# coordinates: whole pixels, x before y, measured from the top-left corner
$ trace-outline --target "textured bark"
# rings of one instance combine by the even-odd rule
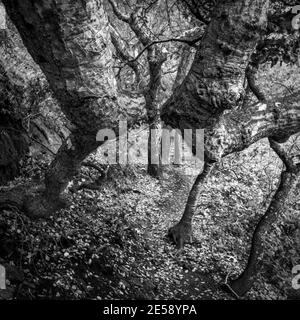
[[[182,50],[181,57],[177,71],[176,77],[173,86],[173,92],[180,86],[187,75],[188,72],[192,64],[192,62],[194,58],[195,53],[193,52],[191,47],[187,45],[182,45]]]
[[[114,1],[109,0],[115,14],[120,20],[128,24],[144,47],[147,47],[147,58],[150,78],[149,83],[145,84],[145,90],[142,91],[145,99],[149,126],[148,153],[148,172],[151,176],[159,178],[161,174],[161,161],[160,159],[161,139],[160,108],[158,96],[160,85],[161,87],[162,70],[162,66],[167,57],[163,54],[160,48],[156,45],[150,46],[155,39],[145,24],[142,14],[142,6],[138,6],[133,10],[131,14],[127,16],[118,9]],[[131,61],[129,60],[130,65],[135,72],[139,74],[139,79],[141,76],[135,60]],[[159,158],[157,163],[152,163],[152,160],[158,156]],[[123,58],[128,64],[128,56],[123,54]]]
[[[240,110],[233,111],[223,114],[217,122],[212,127],[207,129],[205,133],[205,157],[208,162],[220,161],[222,157],[235,152],[243,150],[255,142],[263,138],[268,137],[277,138],[281,140],[290,136],[300,131],[300,108],[299,104],[300,98],[300,94],[297,93],[289,97],[284,98],[279,102],[257,103]],[[180,222],[169,231],[173,239],[182,246],[187,240],[186,235],[191,228],[191,221],[195,211],[195,207],[200,186],[204,179],[209,173],[209,166],[206,162],[206,170],[198,176],[190,193],[184,214]]]
[[[123,62],[127,64],[133,71],[135,74],[135,81],[136,85],[139,89],[139,94],[143,94],[144,89],[145,91],[146,85],[145,80],[143,76],[143,69],[140,63],[131,56],[127,49],[126,44],[121,41],[119,36],[117,32],[114,28],[111,28],[111,40],[116,52],[117,57]],[[125,92],[128,94],[132,95],[135,93],[131,92]]]
[[[217,1],[215,0],[203,0],[199,1],[191,0],[181,0],[180,2],[190,11],[193,16],[204,24],[208,24],[210,20],[211,11],[215,6]]]
[[[144,92],[149,125],[148,154],[148,173],[154,177],[160,178],[161,174],[161,134],[160,111],[160,105],[158,99],[159,89],[161,85],[162,71],[162,66],[166,59],[166,57],[162,52],[158,46],[152,46],[147,49],[147,58],[149,69],[150,80]],[[140,41],[146,47],[154,40],[148,29],[144,27],[144,22],[138,9],[131,17],[129,25]],[[153,158],[157,158],[158,155],[158,163],[152,163]],[[155,135],[153,134],[153,130],[155,130]]]
[[[150,48],[148,51],[148,60],[150,76],[150,80],[148,86],[148,88],[145,92],[145,98],[150,132],[148,142],[148,173],[154,177],[160,178],[162,172],[161,169],[161,130],[160,109],[160,105],[158,99],[158,92],[161,84],[162,72],[162,65],[165,60],[165,58],[159,50],[157,53],[157,49]],[[150,160],[154,157],[152,156],[158,156],[158,163],[154,163]],[[153,131],[155,133],[153,136]]]
[[[11,1],[7,0],[3,2],[10,17],[16,26],[30,54],[43,71],[63,111],[73,125],[68,147],[63,145],[46,176],[47,196],[58,196],[59,193],[73,176],[83,159],[98,146],[96,142],[96,135],[99,130],[104,128],[117,129],[120,118],[127,119],[130,126],[133,119],[139,116],[137,111],[141,105],[140,100],[136,101],[125,97],[118,97],[114,75],[112,68],[112,56],[108,21],[101,1],[94,0],[84,1],[63,1],[47,0],[43,1],[15,0]]]
[[[110,45],[107,19],[102,7],[98,1],[17,1],[3,1],[11,18],[17,27],[28,50],[34,59],[40,66],[48,80],[65,113],[76,127],[83,128],[89,127],[89,131],[96,132],[104,126],[115,127],[117,103],[117,97],[115,83],[111,66],[112,57]]]
[[[179,63],[175,80],[173,86],[173,93],[180,86],[186,77],[192,65],[196,52],[195,48],[194,48],[187,44],[182,44],[180,50],[181,48],[181,58]],[[203,37],[204,32],[203,28],[199,27],[196,27],[192,29],[187,31],[183,34],[182,38],[191,41],[196,41]]]
[[[2,106],[2,104],[0,101],[0,185],[4,184],[16,177],[19,173],[20,169],[20,162],[25,156],[29,151],[29,142],[27,138],[26,133],[22,125],[21,119],[16,115],[11,114],[9,109],[7,105],[5,105],[5,110]]]
[[[156,178],[160,178],[162,174],[162,170],[161,147],[161,140],[162,128],[161,124],[160,117],[157,115],[151,122],[149,126],[148,149],[148,166],[147,171],[149,175]]]
[[[210,119],[214,119],[226,109],[231,109],[237,106],[244,96],[244,87],[245,71],[254,50],[267,21],[266,15],[269,3],[268,1],[259,0],[255,1],[220,1],[215,10],[215,13],[204,35],[189,73],[185,80],[177,92],[167,101],[162,110],[162,117],[165,122],[171,119],[180,124],[178,127],[191,128],[205,128]]]
[[[38,218],[45,218],[49,216],[49,213],[62,208],[66,206],[66,202],[61,199],[58,199],[54,202],[49,202],[44,196],[44,188],[39,185],[31,184],[25,184],[21,186],[18,186],[12,189],[8,188],[1,189],[0,194],[0,209],[16,209],[21,211],[28,216],[33,219]]]
[[[270,137],[280,140],[285,140],[292,135],[300,131],[300,92],[297,92],[292,95],[264,102],[260,102],[245,106],[222,114],[215,123],[205,128],[205,152],[207,159],[218,161],[225,156],[235,152],[241,151],[263,138]],[[186,129],[189,124],[183,123],[179,119],[162,117],[166,124],[172,126],[173,128]]]
[[[7,16],[0,0],[0,6],[2,13],[1,22],[5,22],[5,38],[0,40],[0,184],[5,183],[14,178],[19,174],[20,162],[25,155],[29,153],[29,146],[34,144],[30,138],[31,137],[30,114],[31,110],[42,110],[46,103],[50,105],[52,101],[49,96],[50,91],[48,85],[39,68],[34,62],[24,46],[18,34],[16,29]],[[41,125],[43,119],[41,114]],[[38,140],[41,135],[37,135]]]
[[[190,239],[192,235],[192,219],[196,211],[198,198],[203,184],[206,180],[210,173],[213,167],[214,162],[205,161],[202,171],[197,177],[195,181],[189,194],[184,213],[181,219],[178,224],[169,229],[168,233],[170,238],[172,239],[179,249],[183,248],[183,247]]]
[[[0,195],[0,209],[4,209],[14,207],[18,207],[16,208],[22,209],[24,204],[24,188],[22,187],[18,187],[13,190],[13,191],[4,189],[4,191],[1,190]]]
[[[300,131],[300,92],[294,94],[274,101],[269,101],[265,103],[257,103],[250,106],[246,106],[242,109],[231,111],[222,115],[218,121],[211,127],[206,130],[205,135],[205,153],[209,159],[217,161],[223,157],[234,152],[241,151],[261,139],[268,137],[275,137],[286,138]]]
[[[101,144],[96,140],[94,136],[89,137],[87,134],[81,132],[79,133],[72,133],[66,142],[62,145],[50,167],[46,173],[45,177],[46,195],[48,200],[52,201],[58,198],[60,194],[64,191],[68,182],[77,172],[83,160],[93,151]]]
[[[68,130],[64,125],[66,121],[60,110],[55,99],[54,99],[48,83],[39,66],[35,63],[24,45],[16,28],[6,14],[6,38],[2,42],[0,39],[0,103],[3,108],[12,111],[22,119],[24,129],[29,140],[32,153],[39,153],[46,150],[52,153],[56,153],[64,138],[68,136]]]
[[[266,21],[266,10],[269,3],[262,1],[246,2],[236,1],[230,4],[224,4],[217,11],[204,36],[190,72],[178,91],[163,108],[162,118],[167,125],[181,129],[200,127],[205,128],[205,157],[207,161],[214,162],[231,153],[243,150],[253,143],[265,137],[288,137],[300,131],[300,110],[299,105],[300,93],[272,101],[266,101],[257,90],[258,98],[264,101],[255,104],[238,107],[239,101],[243,96],[245,73],[254,48],[258,41],[260,32]],[[198,176],[190,193],[188,202],[183,217],[177,225],[169,230],[170,235],[180,248],[185,243],[191,231],[191,223],[201,182],[209,173],[209,169]],[[247,76],[252,90],[258,89],[255,85],[252,69],[248,69]],[[235,44],[234,48],[228,49],[229,44]],[[232,12],[228,14],[228,9],[232,7]],[[232,110],[224,112],[224,109]]]
[[[249,65],[246,71],[246,75],[247,81],[249,88],[260,102],[266,102],[267,100],[263,92],[256,82],[256,78],[258,71],[258,65]]]
[[[290,196],[298,183],[300,179],[300,165],[292,165],[290,160],[288,164],[283,158],[283,160],[286,164],[286,171],[282,172],[280,179],[280,184],[266,212],[260,220],[254,232],[252,240],[252,244],[246,268],[240,276],[235,280],[227,284],[227,288],[237,297],[243,296],[251,287],[253,284],[259,271],[260,271],[264,256],[264,244],[271,227],[273,226],[284,213]],[[285,153],[281,147],[274,142],[270,142],[273,148],[281,158],[286,157]]]

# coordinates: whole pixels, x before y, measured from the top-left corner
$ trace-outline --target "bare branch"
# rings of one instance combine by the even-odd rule
[[[143,48],[141,52],[132,60],[132,62],[137,60],[142,56],[144,52],[154,45],[157,44],[171,42],[179,42],[187,44],[191,46],[195,47],[195,44],[202,39],[202,36],[198,38],[191,40],[180,38],[173,38],[161,40],[157,40],[152,42]]]
[[[276,84],[280,85],[286,89],[290,94],[293,94],[293,91],[291,90],[292,89],[280,82],[274,82],[274,84]]]
[[[257,98],[259,101],[264,102],[267,100],[264,94],[260,88],[256,83],[256,79],[255,77],[257,73],[258,70],[256,66],[248,66],[246,70],[246,76],[248,83],[250,89]]]
[[[117,34],[115,30],[111,27],[111,39],[116,51],[117,56],[127,65],[132,69],[135,74],[136,78],[136,83],[139,84],[145,85],[144,82],[142,69],[138,62],[132,57],[123,43],[121,43],[120,38]],[[120,73],[122,69],[121,67],[119,73]]]
[[[271,138],[269,138],[269,140],[270,146],[282,161],[286,167],[288,171],[292,171],[293,167],[294,167],[293,164],[292,160],[289,158],[288,154],[280,144],[273,139]]]
[[[106,166],[108,165],[103,166],[103,167],[93,162],[89,161],[85,161],[84,163],[83,161],[81,165],[85,167],[92,168],[96,170],[102,174],[106,172],[108,170],[109,166],[110,165]]]
[[[117,6],[113,0],[108,0],[108,1],[112,7],[114,13],[118,18],[119,19],[124,22],[129,23],[131,17],[129,16],[131,15],[127,15],[123,13],[119,10]]]
[[[209,24],[210,20],[205,17],[200,11],[198,8],[199,5],[192,0],[191,2],[186,0],[181,0],[192,14],[201,22],[206,25]]]

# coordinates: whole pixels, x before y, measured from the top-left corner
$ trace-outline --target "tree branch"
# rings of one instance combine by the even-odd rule
[[[206,131],[206,151],[209,157],[218,159],[234,152],[240,151],[263,138],[270,137],[275,141],[278,136],[279,140],[283,137],[286,139],[292,135],[300,132],[300,92],[290,96],[263,103],[258,103],[245,107],[240,110],[232,111],[220,117],[219,121]],[[290,165],[282,151],[272,141],[272,146],[275,146],[277,152],[280,157],[289,167]]]
[[[221,1],[219,6],[216,9],[216,13],[207,27],[196,53],[195,58],[187,76],[180,86],[162,108],[162,113],[166,113],[170,117],[180,119],[187,125],[185,128],[195,127],[204,128],[210,124],[210,121],[216,118],[223,113],[225,109],[230,109],[239,105],[245,94],[244,85],[246,68],[248,67],[253,51],[260,39],[260,35],[266,26],[267,22],[267,18],[268,2],[261,0],[257,0],[246,5],[244,1],[237,1],[231,2]],[[228,17],[237,22],[233,24],[227,24]],[[255,10],[249,10],[249,6],[255,7]]]
[[[156,44],[171,42],[179,42],[187,44],[190,46],[195,47],[195,44],[202,39],[202,35],[201,37],[191,40],[180,38],[173,38],[161,40],[156,40],[150,43],[142,49],[142,51],[130,62],[133,62],[139,59],[145,51],[146,51],[151,47]]]
[[[288,171],[292,171],[294,166],[292,161],[285,150],[284,149],[280,144],[273,139],[271,138],[269,138],[269,140],[270,146],[282,161],[286,167]]]
[[[265,103],[260,102],[252,104],[248,104],[242,109],[231,110],[221,115],[218,120],[211,125],[206,127],[205,134],[205,152],[208,159],[218,161],[223,157],[235,152],[241,151],[248,147],[252,144],[264,138],[271,137],[287,138],[292,135],[300,132],[300,91],[292,95],[268,101]],[[170,111],[170,113],[162,112],[162,119],[165,124],[178,129],[195,128],[199,128],[198,122],[197,118],[192,119],[192,115],[187,115],[183,113],[179,116]]]
[[[258,67],[249,65],[246,70],[246,76],[250,90],[251,90],[258,100],[258,101],[265,102],[266,100],[266,98],[263,92],[260,87],[256,84],[256,75],[258,71]]]
[[[118,8],[114,1],[112,0],[108,0],[108,1],[110,4],[112,8],[114,13],[118,18],[120,20],[124,22],[129,23],[131,18],[130,15],[123,14]]]
[[[198,4],[194,1],[192,0],[192,3],[191,3],[187,0],[181,0],[186,6],[188,9],[194,16],[196,18],[201,22],[206,25],[209,24],[210,20],[205,17],[200,11],[198,8]]]

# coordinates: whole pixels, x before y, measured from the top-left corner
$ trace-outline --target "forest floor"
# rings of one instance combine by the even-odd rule
[[[69,196],[73,198],[71,207],[62,211],[46,220],[33,221],[14,209],[3,210],[0,216],[0,263],[6,267],[7,275],[7,290],[0,291],[0,299],[14,298],[23,299],[182,299],[234,299],[220,288],[227,277],[236,277],[242,270],[246,261],[252,233],[259,218],[264,211],[260,204],[259,195],[252,182],[233,179],[225,168],[216,169],[209,183],[203,189],[198,206],[198,213],[194,220],[193,241],[179,252],[166,236],[168,228],[179,220],[183,212],[187,197],[195,176],[186,174],[185,167],[165,167],[164,178],[159,181],[148,176],[144,168],[139,168],[114,172],[113,177],[102,182],[98,189],[83,189],[72,193],[70,187]],[[291,271],[286,269],[286,259],[274,264],[272,259],[286,249],[286,245],[277,244],[277,249],[268,253],[265,266],[252,290],[246,295],[245,299],[283,299],[287,297],[285,288]],[[84,167],[74,184],[95,180],[96,173]],[[295,250],[292,243],[294,228],[288,235],[290,250]],[[276,228],[270,247],[277,241],[279,228]],[[23,178],[13,182],[22,184]],[[277,271],[278,263],[284,269]],[[249,183],[248,189],[244,186]]]

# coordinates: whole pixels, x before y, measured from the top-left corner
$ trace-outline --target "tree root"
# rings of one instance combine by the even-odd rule
[[[176,245],[178,249],[182,249],[183,248],[185,244],[190,243],[192,239],[192,228],[191,223],[179,222],[179,223],[172,227],[168,230],[168,236]]]
[[[15,209],[22,212],[27,216],[33,219],[46,218],[60,209],[65,208],[68,203],[66,199],[62,198],[57,199],[51,201],[45,197],[44,187],[40,185],[33,185],[28,185],[19,186],[8,190],[4,190],[0,191],[0,210],[7,209]]]
[[[221,289],[235,298],[239,300],[251,289],[252,283],[251,284],[249,283],[245,284],[241,279],[237,279],[232,281],[227,282],[227,280],[221,287]]]

